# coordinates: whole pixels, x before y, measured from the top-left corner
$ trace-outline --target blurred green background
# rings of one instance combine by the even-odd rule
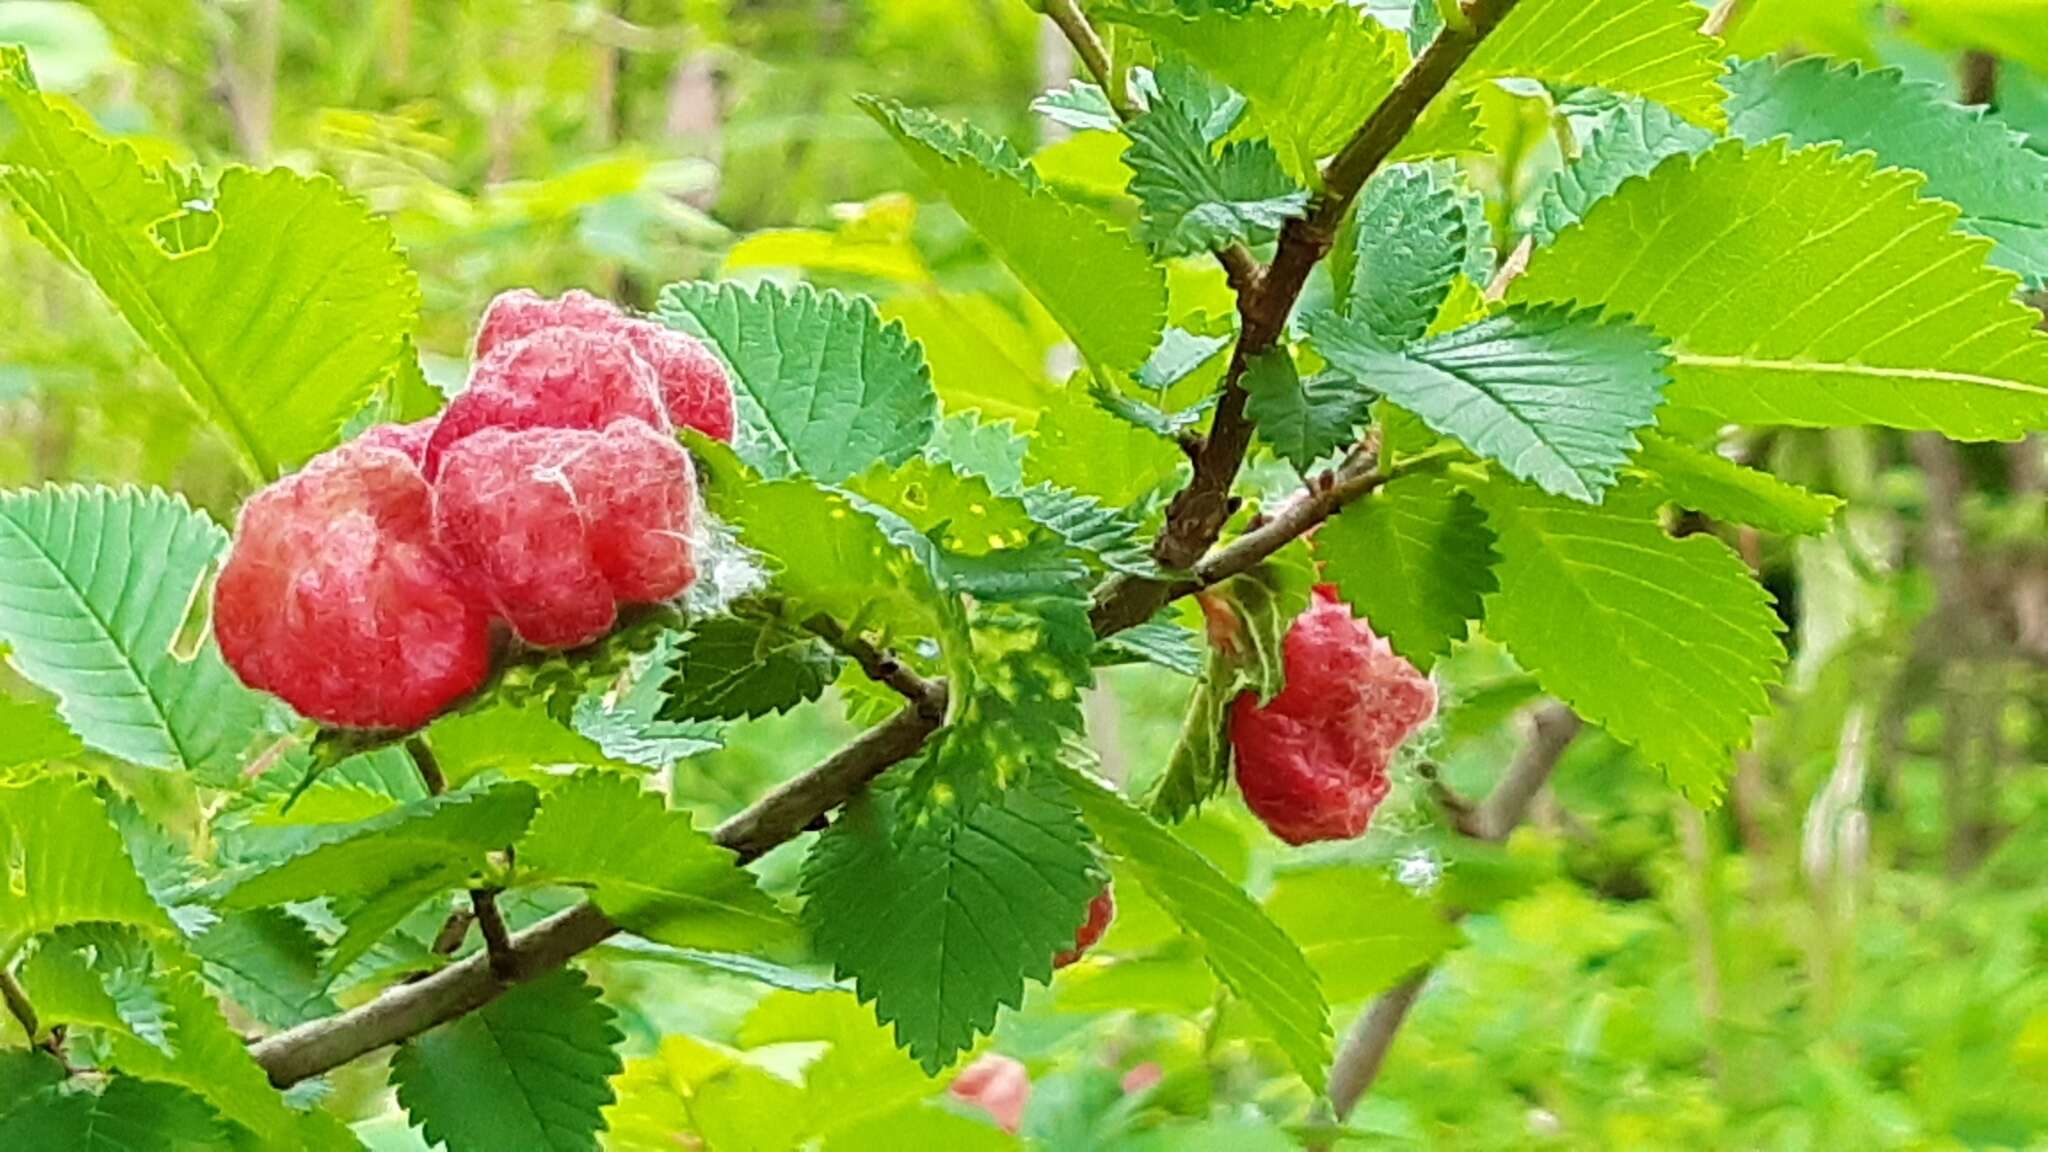
[[[1477,845],[1446,832],[1417,769],[1426,762],[1459,794],[1481,796],[1518,748],[1534,687],[1481,645],[1443,667],[1444,714],[1397,772],[1397,792],[1362,842],[1288,851],[1228,803],[1201,817],[1189,836],[1300,936],[1340,1005],[1338,1026],[1415,964],[1443,955],[1347,1142],[1366,1148],[2048,1148],[2048,723],[2048,566],[2040,444],[1960,446],[1877,431],[1757,436],[1750,458],[1851,501],[1841,528],[1813,541],[1741,540],[1793,623],[1794,664],[1779,704],[1720,807],[1701,813],[1597,732],[1576,741],[1528,822],[1505,846]],[[211,168],[238,161],[329,173],[391,217],[425,287],[424,353],[436,384],[460,382],[469,327],[489,296],[509,286],[582,287],[643,307],[672,279],[798,275],[873,295],[925,343],[947,405],[1029,423],[1057,341],[1051,327],[851,101],[878,92],[1010,135],[1067,192],[1113,200],[1124,182],[1116,136],[1058,131],[1026,106],[1073,72],[1067,50],[1022,0],[100,0],[0,2],[0,41],[26,41],[40,79],[140,151]],[[1162,1112],[1197,1122],[1171,1147],[1295,1148],[1273,1116],[1299,1112],[1303,1090],[1247,1022],[1219,1010],[1214,981],[1131,884],[1118,887],[1124,912],[1098,955],[1007,1016],[992,1048],[1027,1062],[1035,1080],[1024,1131],[1054,1149],[1109,1147]],[[0,485],[62,480],[163,485],[227,520],[243,493],[231,461],[94,291],[0,212]],[[1824,0],[1759,0],[1736,28],[1736,52],[1830,52],[1951,86],[1994,60],[1996,112],[2048,152],[2048,6],[2034,0],[1936,0],[1894,7]],[[752,1047],[784,1014],[865,1016],[847,997],[807,997],[749,978],[610,951],[597,964],[644,1077],[687,1057],[653,1052],[658,1032]],[[1467,160],[1506,251],[1541,185],[1574,148],[1571,108],[1537,89],[1497,86],[1485,95],[1488,154]],[[675,770],[675,794],[709,812],[730,811],[845,738],[834,706],[763,721]],[[1164,763],[1187,684],[1153,669],[1111,672],[1088,709],[1106,771],[1140,783]],[[1220,272],[1189,261],[1174,274],[1175,316],[1230,314]],[[366,1118],[388,1109],[376,1068],[338,1075],[332,1088]],[[1453,926],[1390,925],[1411,890],[1470,914]],[[775,1148],[770,1092],[721,1145]],[[386,1147],[417,1147],[417,1137],[390,1116],[363,1129]],[[762,865],[772,884],[790,886],[796,857],[786,848]],[[1131,1096],[1121,1078],[1150,1062],[1165,1079]],[[636,1123],[645,1118],[617,1116],[613,1141],[639,1148]]]

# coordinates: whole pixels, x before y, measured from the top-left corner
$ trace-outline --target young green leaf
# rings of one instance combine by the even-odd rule
[[[1129,425],[1095,405],[1083,389],[1070,385],[1055,391],[1039,420],[1024,465],[1024,480],[1029,484],[1044,483],[1090,495],[1113,507],[1126,507],[1170,481],[1176,481],[1187,466],[1186,458],[1172,441]]]
[[[1549,245],[1562,230],[1581,219],[1594,203],[1614,193],[1629,178],[1648,175],[1668,155],[1697,153],[1714,143],[1715,135],[1673,114],[1663,106],[1639,99],[1623,99],[1595,121],[1577,159],[1556,172],[1542,194],[1532,232],[1539,245]]]
[[[774,479],[800,471],[828,484],[851,476],[878,460],[899,463],[925,448],[937,418],[937,398],[922,352],[899,324],[884,325],[869,300],[801,285],[786,290],[769,281],[749,290],[734,283],[683,282],[664,288],[658,308],[667,324],[708,337],[732,367],[740,425],[737,446],[742,457],[764,475]]]
[[[1932,84],[1909,81],[1894,70],[1864,71],[1853,63],[1837,64],[1821,56],[1780,65],[1766,60],[1745,62],[1725,79],[1730,134],[1758,145],[1783,135],[1795,146],[1841,141],[1847,151],[1873,150],[1883,163],[1919,170],[1928,176],[1923,194],[1951,201],[1962,209],[1959,227],[1995,241],[1989,262],[2017,273],[2033,289],[2048,284],[2048,157],[2029,149],[2026,137],[1983,108],[1958,105]]]
[[[1870,153],[1844,157],[1834,148],[1789,149],[1780,143],[1754,149],[1729,141],[1694,159],[1675,157],[1595,205],[1584,221],[1537,254],[1510,292],[1510,301],[1598,306],[1629,315],[1667,340],[1672,354],[1670,402],[1722,421],[1809,426],[1874,425],[1940,431],[1957,440],[2011,437],[2048,424],[2048,336],[2034,330],[2040,316],[2014,300],[2012,275],[1983,265],[1989,242],[1951,232],[1957,209],[1919,196],[1919,175],[1881,167]]]
[[[330,971],[344,969],[427,898],[457,886],[482,869],[489,851],[501,850],[519,838],[533,814],[538,798],[530,784],[505,781],[479,791],[452,793],[404,805],[381,816],[329,832],[325,842],[238,882],[224,899],[229,908],[248,909],[326,897],[359,902],[343,917],[349,927],[334,947]]]
[[[320,972],[321,942],[301,919],[281,909],[254,909],[227,913],[191,942],[192,951],[202,960],[207,977],[259,1021],[274,1028],[289,1028],[339,1011]]]
[[[865,99],[863,104],[943,191],[952,205],[1055,319],[1087,360],[1112,369],[1135,370],[1157,342],[1165,322],[1165,277],[1134,238],[1088,211],[1059,198],[1003,143],[992,140],[971,127],[957,128],[924,113],[883,100]]]
[[[1718,86],[1723,51],[1718,41],[1699,31],[1704,14],[1692,0],[1522,0],[1473,54],[1458,75],[1467,80],[1495,77],[1525,77],[1559,85],[1596,87],[1657,102],[1704,128],[1719,129],[1726,123]]]
[[[753,949],[788,938],[791,922],[738,865],[735,856],[693,827],[688,813],[669,809],[659,794],[644,791],[634,779],[587,770],[548,793],[517,851],[521,883],[562,884],[588,888],[599,908],[628,931],[678,948]]]
[[[804,865],[804,918],[816,946],[842,977],[852,977],[862,1002],[873,1001],[879,1021],[894,1028],[897,1042],[933,1075],[993,1027],[999,1006],[1020,1004],[1026,978],[1048,982],[1054,953],[1069,946],[1102,882],[1079,814],[1051,773],[1038,773],[971,810],[927,809],[928,818],[904,825],[889,794],[877,791],[854,799],[818,841]]]
[[[673,670],[664,688],[666,698],[657,715],[662,720],[732,720],[778,713],[817,699],[838,673],[838,658],[815,637],[772,618],[726,616],[697,622],[677,649]]]
[[[416,277],[395,246],[390,226],[328,178],[230,167],[211,194],[174,169],[150,167],[130,148],[105,142],[38,90],[22,49],[0,45],[0,103],[12,116],[0,127],[0,187],[38,239],[87,275],[233,447],[253,477],[268,481],[337,442],[343,426],[399,364],[421,307]]]
[[[1203,642],[1199,634],[1165,617],[1141,623],[1098,641],[1093,659],[1098,666],[1138,662],[1146,662],[1190,678],[1201,676],[1205,661]]]
[[[1592,508],[1498,481],[1479,492],[1500,555],[1499,590],[1486,600],[1486,628],[1553,694],[1661,767],[1675,784],[1697,798],[1713,795],[1732,766],[1732,754],[1748,741],[1754,719],[1769,708],[1767,686],[1778,682],[1785,653],[1770,596],[1751,576],[1744,562],[1716,539],[1700,535],[1674,540],[1652,521],[1611,509]]]
[[[1396,479],[1364,499],[1349,505],[1319,529],[1314,546],[1327,578],[1338,586],[1340,596],[1403,656],[1425,671],[1467,633],[1468,622],[1481,616],[1483,597],[1494,590],[1492,538],[1481,512],[1466,493],[1437,477],[1410,474]]]
[[[1843,502],[1840,498],[1812,491],[1728,459],[1715,452],[1690,446],[1654,432],[1644,434],[1642,450],[1634,461],[1634,467],[1647,475],[1649,485],[1677,505],[1720,519],[1787,534],[1808,535],[1826,531]]]
[[[0,733],[5,733],[4,740],[0,740],[0,769],[40,764],[48,761],[70,759],[84,752],[84,747],[63,720],[54,702],[44,699],[22,699],[0,696]]]
[[[0,789],[0,858],[9,861],[9,882],[0,886],[0,954],[10,954],[29,938],[65,925],[92,922],[133,925],[154,932],[171,932],[172,924],[165,912],[152,900],[102,802],[84,782],[64,776],[45,774]]]
[[[1228,735],[1230,706],[1246,690],[1238,669],[1222,654],[1212,651],[1205,671],[1190,693],[1179,734],[1165,766],[1144,799],[1145,810],[1156,819],[1170,823],[1184,819],[1225,787],[1235,757]]]
[[[1275,238],[1286,219],[1300,214],[1308,196],[1282,169],[1271,145],[1263,140],[1236,140],[1218,147],[1243,114],[1243,99],[1209,84],[1198,72],[1184,65],[1168,64],[1154,72],[1157,90],[1149,109],[1133,118],[1124,130],[1132,142],[1121,158],[1133,173],[1128,190],[1139,200],[1144,224],[1140,234],[1156,254],[1171,257],[1221,249],[1233,242],[1260,244]]]
[[[1667,360],[1654,333],[1630,323],[1601,319],[1596,313],[1553,307],[1510,309],[1397,352],[1386,350],[1358,320],[1329,315],[1312,322],[1312,344],[1333,366],[1364,381],[1438,431],[1552,493],[1596,504],[1636,445],[1635,431],[1652,423],[1666,377]]]
[[[1299,180],[1315,180],[1318,160],[1335,152],[1387,95],[1408,62],[1403,38],[1352,5],[1269,7],[1259,3],[1234,11],[1212,7],[1191,18],[1175,13],[1112,9],[1107,17],[1132,24],[1160,45],[1173,49],[1249,99],[1252,130],[1271,139],[1288,174]]]
[[[191,771],[203,784],[232,783],[243,750],[266,717],[267,699],[243,687],[228,669],[209,635],[190,662],[178,659],[173,646],[203,575],[227,548],[227,534],[181,498],[153,491],[49,487],[0,493],[0,638],[22,675],[58,694],[60,714],[88,746],[138,764]]]
[[[923,558],[889,538],[873,516],[844,495],[798,477],[767,483],[738,461],[729,448],[701,437],[690,442],[704,476],[706,501],[771,568],[773,586],[797,619],[823,613],[855,632],[876,631],[884,637],[929,637],[947,633],[953,624],[950,600],[940,592]]]
[[[608,1080],[623,1068],[615,1047],[623,1038],[612,1011],[580,972],[565,969],[516,986],[473,1013],[438,1026],[400,1045],[389,1074],[400,1104],[429,1143],[444,1143],[449,1152],[498,1152],[514,1148],[548,1152],[588,1152],[597,1148],[603,1109],[615,1099]]]
[[[1304,474],[1315,462],[1352,441],[1355,429],[1366,420],[1374,396],[1354,379],[1344,374],[1326,373],[1302,380],[1286,348],[1277,348],[1253,358],[1240,383],[1247,393],[1246,411],[1255,424],[1260,440]]]
[[[652,768],[668,768],[684,759],[723,746],[723,728],[715,722],[661,720],[660,711],[667,701],[667,687],[680,657],[681,634],[672,632],[660,637],[651,651],[632,661],[625,673],[626,685],[622,692],[593,688],[577,700],[571,719],[576,732],[597,744],[604,755],[627,763]]]
[[[1218,977],[1258,1015],[1311,1091],[1321,1093],[1330,1059],[1329,1009],[1318,980],[1299,948],[1246,894],[1203,857],[1113,793],[1079,773],[1064,773],[1067,790],[1106,849],[1129,865],[1147,891],[1184,930],[1202,943],[1204,956]]]
[[[1459,272],[1479,281],[1491,274],[1493,252],[1481,200],[1457,184],[1455,173],[1447,164],[1394,166],[1376,174],[1363,191],[1332,252],[1330,266],[1336,290],[1338,312],[1364,323],[1386,348],[1400,348],[1421,338],[1441,309]]]
[[[1029,439],[1017,433],[1015,424],[1007,420],[989,422],[977,419],[973,412],[944,416],[925,455],[936,461],[949,464],[963,472],[981,476],[998,492],[1014,492],[1023,485],[1023,461],[1029,446]]]

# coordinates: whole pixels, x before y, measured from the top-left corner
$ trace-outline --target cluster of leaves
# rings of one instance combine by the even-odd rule
[[[1781,620],[1742,559],[1712,535],[1669,531],[1674,508],[1786,535],[1825,530],[1836,503],[1719,454],[1722,425],[1873,426],[2002,439],[2048,425],[2048,348],[2013,289],[2048,280],[2043,161],[2000,125],[1891,74],[1817,62],[1723,65],[1689,0],[1522,0],[1484,38],[1363,189],[1329,187],[1323,165],[1385,100],[1437,29],[1416,5],[1406,36],[1361,7],[1100,5],[1117,41],[1111,75],[1045,96],[1046,115],[1115,141],[1128,179],[1107,196],[1076,196],[1007,141],[886,99],[864,105],[1080,356],[1063,387],[1012,361],[994,386],[958,376],[962,355],[863,297],[801,284],[682,281],[660,294],[659,316],[715,346],[734,375],[742,429],[733,447],[692,439],[708,506],[747,558],[708,567],[709,594],[590,650],[509,667],[482,698],[399,744],[321,737],[232,678],[203,626],[206,583],[228,540],[214,520],[166,492],[58,487],[0,493],[0,637],[13,668],[53,702],[12,707],[0,797],[0,955],[33,1011],[32,1048],[0,1050],[0,1132],[124,1145],[347,1146],[336,1117],[276,1092],[216,998],[268,1030],[289,1030],[472,954],[448,901],[481,892],[520,927],[585,899],[646,950],[803,981],[762,958],[815,957],[834,974],[757,1007],[739,1051],[675,1036],[626,1065],[617,1013],[578,969],[543,973],[404,1043],[390,1076],[411,1123],[450,1148],[589,1147],[599,1130],[672,1134],[659,1110],[673,1103],[706,1142],[997,1141],[998,1133],[922,1103],[928,1084],[1043,982],[1108,875],[1125,880],[1186,939],[1184,960],[1239,1003],[1313,1094],[1331,1065],[1330,1003],[1378,989],[1451,945],[1451,931],[1395,886],[1351,875],[1399,932],[1365,957],[1304,881],[1260,903],[1171,824],[1226,785],[1229,700],[1278,691],[1278,642],[1314,575],[1287,553],[1214,590],[1249,627],[1242,649],[1208,654],[1177,615],[1098,636],[1094,591],[1176,580],[1145,547],[1186,468],[1179,437],[1240,407],[1259,447],[1316,489],[1364,465],[1381,481],[1320,525],[1312,563],[1404,655],[1426,669],[1484,633],[1532,679],[1696,798],[1713,797],[1782,673]],[[292,469],[372,413],[421,414],[437,403],[417,356],[420,290],[387,225],[329,179],[235,168],[207,181],[115,142],[37,87],[21,51],[0,47],[0,190],[38,239],[92,281],[259,483]],[[740,722],[814,703],[836,682],[856,719],[923,717],[929,736],[805,848],[794,913],[652,783]],[[1480,150],[1484,95],[1505,78],[1600,102],[1582,151],[1544,190],[1526,273],[1487,292],[1505,248],[1455,157]],[[1355,195],[1320,279],[1273,343],[1231,359],[1233,317],[1174,298],[1188,256],[1258,259],[1320,206]],[[1180,744],[1141,811],[1089,774],[1082,700],[1100,666],[1139,660],[1195,679]],[[794,1039],[829,1046],[793,1081],[752,1050]],[[140,768],[209,800],[195,828]],[[862,1004],[910,1058],[878,1050]],[[53,1049],[111,1075],[70,1078]]]

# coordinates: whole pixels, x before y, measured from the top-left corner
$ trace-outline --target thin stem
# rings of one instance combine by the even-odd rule
[[[1107,48],[1075,0],[1045,0],[1044,11],[1065,37],[1090,75],[1103,90],[1112,109],[1121,120],[1129,120],[1139,111],[1132,102],[1124,85],[1118,82]]]
[[[1702,24],[1701,31],[1707,35],[1725,39],[1750,7],[1750,0],[1719,0]]]
[[[518,979],[519,956],[496,901],[498,889],[490,888],[471,889],[470,895],[475,921],[484,939],[490,971],[497,980],[510,983]]]
[[[423,737],[414,734],[405,740],[405,745],[430,796],[441,796],[446,790],[446,779],[435,755]]]
[[[826,615],[819,614],[806,621],[804,626],[857,664],[868,678],[895,690],[916,708],[927,710],[936,718],[943,718],[945,693],[942,684],[924,678],[894,655],[849,632],[837,621]]]
[[[25,990],[11,971],[0,970],[0,1000],[4,1000],[8,1012],[23,1027],[28,1043],[33,1046],[37,1044],[41,1030],[38,1016]]]

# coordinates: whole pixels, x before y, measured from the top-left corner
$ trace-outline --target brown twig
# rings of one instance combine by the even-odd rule
[[[921,676],[889,651],[878,648],[863,638],[849,632],[837,621],[826,615],[817,615],[806,621],[804,626],[857,664],[869,679],[895,690],[916,708],[925,709],[933,719],[944,719],[945,695],[942,685]]]
[[[518,978],[520,956],[513,945],[509,931],[495,900],[499,889],[491,888],[471,889],[470,896],[475,921],[485,942],[487,962],[494,979],[506,983],[515,982]]]

